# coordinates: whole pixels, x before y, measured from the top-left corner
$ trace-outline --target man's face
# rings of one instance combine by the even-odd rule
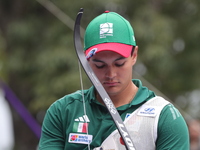
[[[89,63],[94,72],[101,83],[109,95],[114,95],[118,94],[124,90],[128,87],[128,85],[132,83],[131,78],[132,80],[132,66],[136,63],[137,55],[137,50],[135,50],[133,55],[126,58],[117,53],[110,51],[103,51],[96,54],[90,58]]]

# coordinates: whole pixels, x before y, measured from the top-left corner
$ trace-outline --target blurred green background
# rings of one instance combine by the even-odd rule
[[[186,119],[190,117],[199,119],[200,109],[200,82],[199,78],[200,74],[200,54],[199,50],[200,44],[200,0],[194,0],[109,0],[111,1],[103,0],[67,0],[63,1],[57,0],[0,0],[0,79],[7,83],[21,101],[41,126],[46,109],[56,100],[70,93],[80,89],[80,82],[78,64],[78,60],[74,49],[73,38],[73,31],[74,21],[80,7],[84,8],[84,13],[81,24],[84,29],[93,18],[107,10],[113,11],[117,12],[129,20],[134,29],[137,43],[139,50],[138,62],[134,68],[134,74],[133,78],[140,78],[150,89],[158,91],[158,95],[164,95],[178,107]],[[15,150],[35,150],[39,141],[29,128],[10,105],[13,116],[15,139]],[[88,88],[91,84],[87,77],[83,75],[84,88]]]

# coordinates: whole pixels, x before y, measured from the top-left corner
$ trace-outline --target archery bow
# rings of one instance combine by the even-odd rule
[[[80,23],[83,12],[83,8],[82,7],[77,15],[74,28],[74,44],[77,55],[82,66],[84,70],[94,86],[101,97],[111,116],[122,138],[125,144],[126,149],[129,150],[135,150],[133,143],[129,134],[119,114],[110,98],[101,84],[93,71],[88,63],[82,48],[82,46],[80,34]]]

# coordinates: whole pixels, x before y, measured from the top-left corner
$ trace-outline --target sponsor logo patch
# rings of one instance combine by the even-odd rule
[[[138,113],[139,116],[146,116],[155,117],[157,114],[159,110],[159,108],[155,106],[151,107],[153,106],[143,105],[140,109]]]
[[[68,142],[71,143],[87,144],[90,144],[92,141],[93,136],[92,135],[80,134],[74,133],[70,133],[69,136]]]

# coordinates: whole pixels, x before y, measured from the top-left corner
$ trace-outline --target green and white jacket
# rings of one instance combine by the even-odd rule
[[[39,145],[39,150],[79,150],[98,149],[103,148],[103,150],[125,150],[124,146],[120,141],[120,137],[116,129],[116,127],[106,107],[99,103],[95,98],[95,90],[93,86],[89,89],[84,91],[85,107],[86,113],[84,112],[82,92],[80,91],[67,95],[53,103],[48,109],[43,122],[41,138]],[[140,80],[135,80],[134,78],[133,83],[138,87],[138,91],[131,103],[118,107],[117,109],[125,124],[133,140],[136,150],[177,150],[189,150],[189,136],[187,126],[183,117],[175,107],[167,101],[160,97],[156,96],[154,92],[143,86]]]

